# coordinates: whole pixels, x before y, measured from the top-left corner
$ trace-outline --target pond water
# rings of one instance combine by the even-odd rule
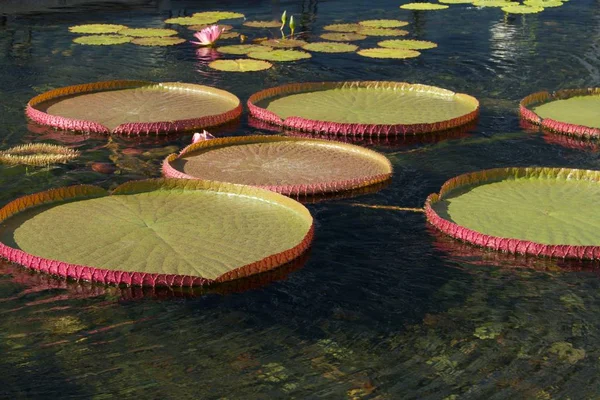
[[[251,93],[263,88],[296,81],[395,80],[434,85],[476,96],[483,106],[477,126],[469,131],[414,140],[360,143],[387,154],[396,169],[392,182],[375,193],[308,204],[316,222],[316,237],[310,253],[278,274],[191,298],[174,293],[67,282],[4,263],[0,263],[0,388],[1,398],[132,398],[267,399],[271,398],[382,399],[584,399],[600,397],[600,317],[594,311],[600,304],[600,277],[596,265],[500,255],[457,243],[428,227],[423,214],[355,206],[359,204],[418,207],[449,178],[467,171],[504,166],[555,166],[600,169],[599,145],[568,140],[521,127],[516,110],[519,99],[535,91],[600,85],[600,1],[575,0],[537,15],[507,16],[498,9],[456,5],[444,11],[416,12],[399,9],[400,1],[289,0],[217,1],[138,1],[120,2],[10,0],[0,3],[0,147],[32,142],[65,143],[82,151],[82,157],[68,165],[50,168],[0,167],[0,204],[25,194],[76,183],[95,183],[108,189],[133,178],[158,177],[161,158],[189,143],[191,136],[135,140],[65,134],[28,123],[23,113],[26,102],[37,93],[67,85],[111,79],[137,79],[202,83],[231,91],[245,101]],[[410,60],[375,60],[352,54],[313,54],[313,58],[250,74],[229,74],[210,70],[190,43],[164,48],[127,45],[98,47],[77,45],[67,27],[83,23],[117,23],[135,27],[163,27],[163,19],[208,10],[239,11],[251,19],[278,19],[284,9],[295,15],[302,35],[315,41],[326,24],[377,18],[396,18],[409,21],[410,38],[436,41],[440,46]],[[259,133],[244,116],[239,124],[212,130],[218,136]],[[92,162],[114,163],[117,171],[108,175],[91,170]],[[360,47],[373,47],[380,38],[368,38]],[[179,28],[183,37],[192,38],[186,28]]]

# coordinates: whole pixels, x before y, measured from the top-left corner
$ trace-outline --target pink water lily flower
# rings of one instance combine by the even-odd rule
[[[222,28],[217,25],[213,25],[203,29],[200,31],[195,33],[194,36],[199,41],[190,41],[193,43],[202,46],[212,46],[219,38],[223,32],[225,28]]]
[[[196,143],[201,141],[213,139],[216,137],[214,136],[205,130],[201,133],[198,132],[194,133],[194,134],[192,138],[192,143]]]

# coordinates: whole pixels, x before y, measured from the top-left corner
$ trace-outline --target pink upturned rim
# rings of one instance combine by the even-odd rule
[[[479,113],[479,102],[473,97],[466,94],[452,92],[448,90],[432,86],[402,82],[382,81],[349,81],[345,82],[322,82],[294,83],[263,90],[251,95],[247,102],[250,113],[255,118],[289,129],[322,133],[344,135],[367,135],[392,136],[422,134],[446,130],[464,125],[476,119]],[[299,117],[290,117],[283,119],[276,114],[256,104],[263,100],[283,95],[330,89],[336,88],[381,88],[404,89],[435,92],[460,97],[472,103],[476,107],[472,112],[453,119],[433,123],[411,124],[367,124],[339,123],[327,121],[312,120]]]
[[[386,166],[389,172],[387,173],[346,180],[323,182],[311,184],[285,185],[257,185],[257,187],[290,196],[302,197],[321,194],[339,192],[362,188],[386,181],[391,177],[393,170],[391,163],[386,157],[374,151],[353,145],[325,140],[277,136],[241,136],[206,140],[189,145],[178,154],[171,154],[163,161],[162,168],[163,175],[167,178],[173,178],[193,180],[203,180],[201,178],[186,174],[170,165],[173,161],[191,153],[199,151],[207,151],[222,147],[257,143],[288,142],[314,142],[332,145],[367,155],[376,161]]]
[[[59,88],[41,94],[31,99],[26,106],[26,115],[36,123],[53,127],[57,129],[81,132],[107,134],[111,133],[128,136],[163,134],[187,131],[221,125],[238,118],[242,113],[242,106],[240,101],[236,96],[229,92],[208,86],[175,82],[157,83],[147,81],[129,80],[116,80],[112,81],[96,82]],[[146,86],[158,86],[166,88],[210,91],[237,101],[236,107],[224,113],[183,120],[152,122],[128,123],[119,125],[112,131],[104,125],[91,121],[75,119],[49,114],[37,109],[36,106],[44,102],[62,97],[94,92],[145,87]]]
[[[260,260],[225,273],[215,279],[210,279],[196,276],[122,271],[105,269],[53,260],[33,255],[0,242],[0,257],[33,270],[76,280],[98,282],[104,284],[123,284],[137,286],[160,287],[191,287],[212,285],[250,276],[271,270],[288,263],[301,255],[310,247],[314,234],[314,224],[312,224],[303,239],[295,246],[282,252],[268,256]],[[233,184],[171,179],[151,179],[128,182],[119,186],[110,194],[103,188],[91,185],[79,185],[54,189],[25,196],[12,201],[0,209],[0,223],[23,211],[42,205],[76,200],[89,199],[113,195],[142,193],[147,191],[172,189],[179,190],[215,190],[261,197],[284,203],[300,212],[308,214],[307,210],[300,204],[290,199],[262,189]]]
[[[591,127],[563,122],[548,118],[544,119],[530,109],[530,107],[539,105],[553,101],[567,99],[572,97],[600,95],[600,88],[586,88],[582,89],[570,89],[560,90],[553,93],[545,91],[537,92],[527,96],[520,101],[519,108],[520,114],[523,119],[550,131],[570,135],[586,138],[600,138],[600,128]]]
[[[556,245],[543,244],[525,240],[506,238],[488,235],[469,229],[443,218],[433,209],[432,205],[440,201],[447,195],[457,189],[482,183],[501,180],[507,178],[538,177],[545,177],[595,181],[600,183],[600,171],[583,170],[564,168],[548,168],[534,167],[530,168],[515,167],[484,170],[460,175],[445,182],[441,188],[439,194],[435,193],[429,195],[425,203],[425,211],[427,219],[431,224],[444,233],[456,239],[482,247],[509,253],[534,256],[584,260],[600,260],[600,246]]]

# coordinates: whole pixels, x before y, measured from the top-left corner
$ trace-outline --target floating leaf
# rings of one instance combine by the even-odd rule
[[[174,24],[187,26],[192,25],[210,25],[215,23],[219,20],[213,18],[189,17],[177,17],[175,18],[171,18],[164,21],[165,23],[170,24]]]
[[[256,28],[278,28],[281,26],[281,22],[277,21],[245,21],[243,24],[244,26]]]
[[[328,31],[343,32],[354,32],[362,28],[361,27],[358,23],[346,23],[344,24],[333,24],[324,26],[323,29]]]
[[[389,19],[379,19],[375,20],[369,20],[359,21],[358,24],[364,27],[377,28],[396,28],[405,26],[410,24],[408,22],[399,20]]]
[[[177,35],[177,31],[171,29],[153,28],[127,28],[119,31],[120,35],[136,37],[165,37]]]
[[[236,38],[240,36],[240,33],[238,32],[225,32],[221,34],[220,39],[222,39],[224,40]]]
[[[279,48],[287,48],[300,47],[308,43],[302,40],[290,39],[271,39],[261,42],[262,45],[270,47]]]
[[[194,13],[192,17],[196,18],[213,19],[217,21],[222,20],[235,19],[240,18],[244,18],[244,14],[239,13],[235,12],[219,11],[210,11],[206,12]]]
[[[270,51],[265,51],[261,50],[248,53],[249,57],[257,59],[264,60],[280,62],[285,62],[294,61],[298,60],[311,58],[311,54],[303,51],[293,50],[281,50],[278,49]]]
[[[237,59],[233,60],[217,60],[212,62],[208,64],[209,67],[216,70],[228,72],[251,72],[265,70],[271,68],[272,64],[266,61],[259,60],[243,59]]]
[[[565,95],[559,95],[539,105],[532,107],[532,110],[542,119],[547,119],[555,121],[562,124],[565,132],[575,131],[576,127],[583,127],[600,129],[600,120],[599,116],[600,104],[600,89],[591,89],[589,95],[584,89],[580,95],[568,96],[569,90],[564,91]]]
[[[123,44],[131,42],[135,38],[126,36],[118,35],[90,35],[88,36],[83,36],[73,39],[73,42],[84,45],[114,45]]]
[[[473,3],[474,0],[439,0],[440,3],[447,4],[469,4]]]
[[[254,44],[241,44],[239,45],[231,45],[218,47],[217,49],[220,53],[227,54],[240,55],[247,54],[253,51],[271,51],[272,48],[265,46]]]
[[[538,13],[544,10],[542,7],[533,7],[522,5],[514,5],[510,6],[502,7],[502,11],[512,14],[527,14]]]
[[[374,28],[362,28],[357,31],[357,33],[369,36],[404,36],[408,34],[408,31],[404,30],[396,29]]]
[[[205,24],[193,25],[187,26],[188,29],[194,31],[199,31],[216,24],[212,23],[214,24]],[[233,26],[229,25],[226,25],[218,24],[219,28],[220,28],[225,32],[229,31],[233,29]]]
[[[418,57],[421,53],[417,51],[413,50],[404,49],[380,48],[371,48],[369,49],[363,49],[358,51],[357,53],[362,56],[366,57],[375,58],[400,59],[404,59]]]
[[[406,40],[397,39],[393,40],[387,40],[378,42],[378,46],[385,48],[397,49],[422,50],[436,48],[437,44],[429,41],[417,40]]]
[[[475,0],[473,3],[474,6],[481,7],[505,7],[509,6],[518,5],[520,4],[516,2],[512,2],[508,0]]]
[[[349,41],[364,40],[368,36],[360,34],[349,32],[342,32],[338,33],[326,33],[321,35],[320,38],[327,40],[340,41],[344,42]]]
[[[419,11],[432,10],[440,10],[449,8],[449,6],[445,5],[438,4],[432,3],[410,3],[399,6],[402,9]]]
[[[301,47],[305,50],[318,52],[333,53],[338,53],[353,52],[357,50],[358,46],[351,44],[347,43],[333,42],[312,42],[314,43],[309,43]]]
[[[565,4],[562,1],[558,0],[525,0],[524,5],[531,7],[551,8],[555,7],[559,7]]]
[[[185,42],[186,40],[182,38],[176,37],[143,37],[141,38],[137,38],[132,41],[133,44],[144,46],[170,46],[180,44]]]
[[[123,29],[127,28],[127,26],[114,24],[86,24],[82,25],[78,25],[69,27],[69,31],[73,33],[86,34],[106,34],[115,33]]]
[[[19,164],[37,166],[45,166],[50,164],[65,163],[78,157],[81,153],[68,147],[44,143],[36,143],[16,146],[0,152],[0,163],[11,165],[15,165]]]

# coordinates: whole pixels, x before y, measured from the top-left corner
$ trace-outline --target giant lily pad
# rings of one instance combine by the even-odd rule
[[[554,93],[542,92],[535,93],[524,98],[520,104],[520,111],[523,118],[546,129],[561,133],[585,137],[600,137],[600,88],[562,90]]]
[[[39,95],[30,100],[25,113],[35,122],[61,129],[89,132],[134,135],[156,134],[195,129],[222,124],[241,116],[241,105],[239,99],[231,93],[218,89],[201,85],[178,83],[155,83],[143,81],[107,81],[59,88]]]
[[[326,33],[321,35],[320,38],[327,40],[336,41],[340,41],[344,42],[349,41],[364,40],[368,36],[357,33],[351,32],[333,32],[331,33]]]
[[[151,180],[126,183],[118,187],[109,195],[104,189],[93,186],[78,186],[51,190],[15,200],[1,209],[2,228],[0,254],[9,260],[37,270],[76,279],[109,283],[151,286],[196,286],[232,280],[275,268],[299,256],[309,245],[312,238],[312,217],[303,206],[291,199],[266,190],[245,186],[189,180]]]
[[[408,22],[399,20],[389,19],[380,19],[376,20],[368,20],[360,21],[357,23],[363,27],[378,28],[396,28],[405,26],[410,24]]]
[[[222,20],[244,18],[244,14],[235,12],[221,11],[209,11],[205,12],[194,13],[193,18],[213,19],[217,21]]]
[[[115,45],[129,43],[135,38],[131,37],[118,35],[89,35],[87,36],[83,36],[73,39],[73,42],[83,45],[90,45],[94,46],[101,45]]]
[[[136,37],[165,37],[177,35],[177,31],[171,29],[153,28],[127,28],[117,31],[120,35]]]
[[[544,10],[543,9],[542,7],[535,7],[524,5],[510,5],[508,6],[502,7],[502,11],[512,14],[529,14],[538,13]]]
[[[305,50],[317,52],[334,53],[355,52],[358,48],[358,46],[352,44],[337,42],[312,42],[314,43],[309,43],[301,47]]]
[[[372,58],[397,59],[404,59],[418,57],[421,53],[417,51],[413,50],[406,49],[386,48],[371,48],[369,49],[363,49],[357,52],[361,56]]]
[[[416,50],[420,50],[436,48],[437,44],[429,41],[417,40],[410,40],[394,39],[392,40],[387,40],[379,42],[378,41],[378,45],[384,48],[399,49]]]
[[[341,24],[333,24],[324,26],[323,29],[328,31],[341,32],[354,32],[362,28],[362,26],[357,23],[345,23]]]
[[[272,48],[265,46],[254,44],[242,44],[238,45],[233,45],[221,46],[217,48],[217,51],[224,54],[243,55],[253,51],[271,51]]]
[[[464,125],[477,117],[479,106],[478,100],[470,96],[430,86],[397,82],[365,82],[323,82],[291,84],[264,90],[252,95],[248,101],[249,112],[256,118],[288,128],[316,132],[362,135],[374,134],[383,135],[401,135],[409,133],[422,133],[443,130]]]
[[[557,7],[564,5],[563,1],[557,0],[525,0],[523,4],[530,7],[552,8]]]
[[[33,144],[19,145],[0,152],[0,163],[11,165],[18,165],[16,164],[39,166],[44,166],[57,163],[65,163],[78,157],[81,153],[68,147],[44,143],[35,143]]]
[[[246,59],[235,59],[233,60],[217,60],[212,62],[208,64],[209,67],[216,70],[228,72],[252,72],[264,70],[271,68],[273,65],[267,61]]]
[[[261,42],[261,45],[270,47],[279,48],[287,48],[300,47],[308,43],[302,40],[292,39],[270,39]]]
[[[69,27],[69,31],[73,33],[86,34],[105,34],[116,33],[121,30],[127,28],[127,26],[114,24],[86,24],[82,25],[78,25]]]
[[[600,217],[594,205],[600,200],[600,171],[594,171],[560,168],[502,168],[465,174],[452,179],[444,184],[439,194],[430,195],[426,203],[427,218],[437,228],[455,238],[481,246],[507,252],[565,258],[600,259]]]
[[[473,3],[474,6],[481,7],[505,7],[509,6],[518,5],[520,4],[517,2],[512,2],[509,0],[475,0]]]
[[[185,42],[186,40],[182,38],[176,37],[140,37],[142,38],[137,38],[132,41],[133,44],[144,46],[170,46],[180,44]]]
[[[311,54],[306,52],[295,50],[281,50],[263,50],[253,51],[247,54],[249,57],[257,59],[278,62],[286,62],[295,61],[303,59],[311,58]]]
[[[449,6],[440,4],[430,3],[409,3],[407,4],[401,5],[400,8],[408,10],[422,11],[435,10],[440,10],[449,8]]]
[[[202,141],[189,146],[180,153],[170,155],[163,164],[163,172],[166,177],[190,179],[199,179],[228,182],[261,187],[284,194],[307,195],[335,192],[354,189],[385,181],[391,176],[392,168],[388,159],[383,155],[358,146],[332,141],[275,136],[246,136]]]

